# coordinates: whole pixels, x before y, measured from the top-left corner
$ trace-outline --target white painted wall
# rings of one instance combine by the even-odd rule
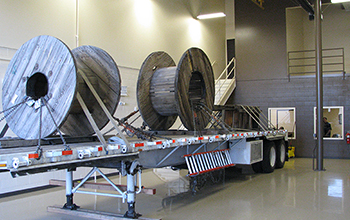
[[[181,0],[55,0],[0,0],[0,46],[14,48],[18,48],[28,40],[39,35],[49,35],[59,38],[72,49],[76,47],[76,34],[79,40],[78,45],[94,45],[107,51],[114,59],[119,67],[123,85],[128,86],[128,96],[120,98],[125,105],[119,106],[116,113],[117,117],[127,116],[136,106],[136,83],[138,75],[138,70],[144,60],[151,52],[159,50],[167,52],[177,63],[184,52],[191,47],[199,47],[205,51],[211,62],[215,63],[213,67],[215,75],[219,75],[225,66],[225,18],[209,20],[194,20],[192,14],[224,11],[225,5],[225,0],[191,0],[187,1]],[[6,173],[0,173],[0,194],[29,187],[47,184],[50,178],[64,178],[64,171],[34,175],[14,180]],[[0,61],[0,80],[4,77],[7,61]],[[75,175],[80,177],[82,172]],[[78,2],[78,15],[76,12]]]
[[[184,51],[191,47],[201,47],[207,54],[211,62],[215,61],[219,64],[214,66],[215,72],[221,71],[224,67],[225,25],[225,19],[205,20],[200,21],[192,18],[190,11],[182,1],[176,0],[170,1],[158,0],[108,1],[86,0],[80,2],[80,29],[79,33],[80,45],[87,44],[91,44],[103,48],[111,54],[119,65],[128,67],[139,68],[144,60],[151,52],[160,50],[166,51],[177,63]],[[224,7],[223,1],[220,1],[222,6],[223,11]]]

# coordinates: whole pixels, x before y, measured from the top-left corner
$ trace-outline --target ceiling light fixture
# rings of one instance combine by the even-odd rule
[[[350,2],[350,0],[331,0],[331,3],[339,3]]]
[[[225,17],[226,15],[222,12],[217,12],[219,13],[215,13],[207,14],[199,15],[198,14],[197,19],[209,19],[214,18]]]

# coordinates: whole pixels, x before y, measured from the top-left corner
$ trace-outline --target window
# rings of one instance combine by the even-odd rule
[[[296,125],[295,108],[293,107],[287,107],[285,108],[268,108],[268,118],[271,123],[272,125],[269,126],[271,129],[273,125],[276,128],[282,128],[288,131],[288,135],[289,139],[295,139],[296,137]]]
[[[344,138],[344,127],[343,110],[343,106],[330,106],[326,107],[323,107],[323,117],[325,117],[330,125],[330,130],[329,135],[325,136],[324,135],[324,139],[339,140],[343,140]],[[316,126],[317,116],[316,107],[314,107],[314,134],[316,134]]]

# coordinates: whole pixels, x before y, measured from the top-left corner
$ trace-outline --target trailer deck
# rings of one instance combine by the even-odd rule
[[[109,143],[105,148],[100,142],[89,142],[69,144],[69,147],[61,145],[44,145],[39,148],[35,146],[22,146],[0,147],[0,171],[9,171],[15,174],[43,172],[56,169],[65,169],[70,167],[89,166],[100,165],[100,167],[115,167],[112,162],[124,160],[130,160],[134,159],[143,151],[148,151],[172,149],[177,147],[216,143],[219,144],[223,142],[231,141],[250,138],[259,138],[264,137],[272,139],[286,134],[285,130],[278,131],[256,132],[256,131],[219,134],[210,134],[199,136],[194,136],[189,134],[181,135],[175,135],[174,133],[170,135],[162,134],[163,139],[158,139],[154,141],[141,141],[137,139],[130,139],[130,148],[122,144]],[[1,144],[6,146],[5,142],[9,139],[1,139]]]

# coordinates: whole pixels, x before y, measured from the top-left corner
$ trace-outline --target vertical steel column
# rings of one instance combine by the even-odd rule
[[[73,191],[72,193],[73,185],[73,170],[75,169],[68,168],[66,171],[66,204],[62,207],[66,209],[76,210],[76,209],[80,207],[76,205],[73,202]]]
[[[322,62],[322,35],[321,22],[322,18],[321,7],[322,3],[321,0],[316,0],[315,3],[315,40],[316,74],[316,92],[317,96],[316,100],[317,104],[317,123],[316,121],[317,130],[316,135],[317,133],[317,158],[316,162],[317,166],[316,170],[320,171],[324,170],[323,163],[323,106],[323,85]]]

